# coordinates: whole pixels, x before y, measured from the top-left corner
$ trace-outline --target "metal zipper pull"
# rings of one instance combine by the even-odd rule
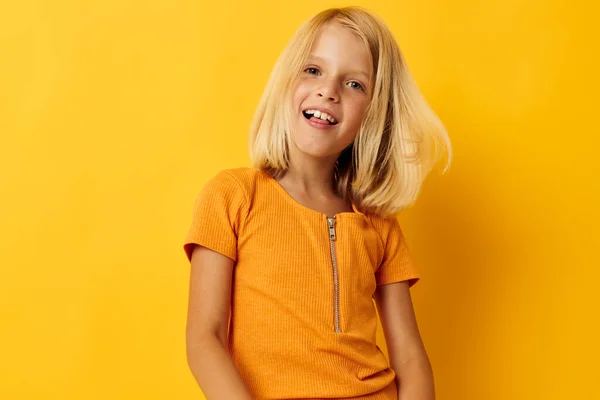
[[[327,220],[328,220],[329,230],[329,235],[331,240],[336,240],[335,224],[334,223],[335,217],[328,217]]]

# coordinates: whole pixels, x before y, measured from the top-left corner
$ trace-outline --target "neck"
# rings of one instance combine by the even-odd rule
[[[324,158],[318,158],[302,155],[302,153],[291,152],[290,157],[290,164],[288,169],[282,179],[291,184],[298,189],[308,194],[335,194],[334,183],[334,177],[335,163],[337,159],[337,155]]]

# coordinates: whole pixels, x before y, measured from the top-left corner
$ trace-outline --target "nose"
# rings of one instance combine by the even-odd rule
[[[325,98],[333,102],[339,102],[339,94],[335,83],[331,80],[325,80],[321,86],[319,86],[316,93],[318,98]]]

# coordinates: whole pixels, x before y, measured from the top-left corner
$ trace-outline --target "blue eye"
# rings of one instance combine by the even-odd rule
[[[354,89],[359,90],[364,90],[364,89],[361,84],[355,81],[350,81],[352,82],[348,82],[348,86]]]
[[[304,70],[304,72],[306,72],[310,74],[315,75],[319,73],[319,71],[318,69],[313,67],[309,67]]]

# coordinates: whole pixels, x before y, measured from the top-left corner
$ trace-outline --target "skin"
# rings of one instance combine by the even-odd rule
[[[433,371],[419,331],[409,288],[407,280],[378,286],[374,296],[387,346],[391,367],[396,373],[396,382],[399,400],[435,400],[435,392]]]
[[[373,71],[370,56],[363,42],[351,32],[335,23],[324,26],[312,49],[312,58],[308,60],[304,71],[295,85],[292,102],[295,115],[295,130],[290,147],[290,168],[279,182],[299,203],[330,215],[351,210],[351,204],[335,195],[333,183],[335,162],[342,150],[352,143],[355,138],[369,101]],[[188,365],[207,399],[253,399],[228,353],[226,339],[234,262],[225,256],[201,246],[196,246],[192,253],[186,337],[186,346]],[[384,331],[391,365],[395,372],[399,400],[433,400],[433,378],[430,365],[418,330],[407,281],[378,286],[374,296]],[[319,130],[308,125],[301,110],[321,105],[332,110],[339,122],[333,129]]]
[[[331,23],[324,26],[314,43],[304,69],[293,88],[292,105],[295,126],[290,146],[290,168],[278,182],[300,203],[310,208],[332,215],[339,212],[352,210],[349,202],[338,197],[335,193],[333,180],[335,163],[341,152],[354,141],[370,99],[373,72],[370,54],[363,41],[347,29],[336,23]],[[309,125],[301,111],[321,105],[331,110],[339,122],[331,129],[324,130],[316,129]]]

